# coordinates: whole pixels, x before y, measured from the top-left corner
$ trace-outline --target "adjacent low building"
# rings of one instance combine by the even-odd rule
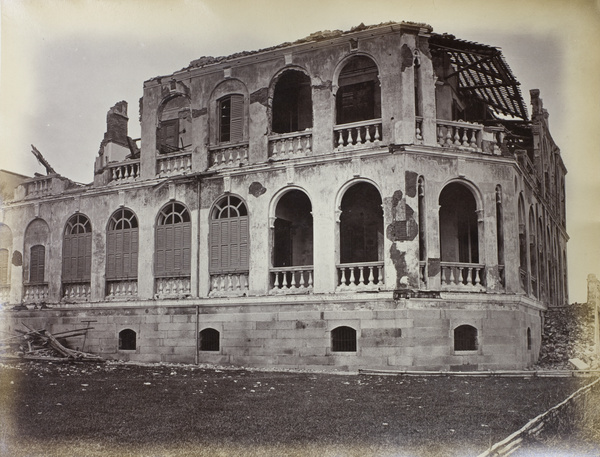
[[[568,303],[566,264],[565,166],[548,130],[548,115],[537,90],[530,91],[532,114],[530,120],[518,84],[498,48],[437,34],[425,24],[390,23],[344,31],[320,32],[291,44],[224,57],[201,57],[182,70],[146,81],[140,105],[141,141],[129,138],[127,102],[120,102],[110,109],[91,184],[80,185],[53,172],[26,180],[16,188],[14,199],[4,204],[0,229],[0,288],[6,332],[22,323],[55,331],[90,326],[84,349],[113,359],[264,366],[411,369],[504,369],[528,367],[538,359],[544,309]]]

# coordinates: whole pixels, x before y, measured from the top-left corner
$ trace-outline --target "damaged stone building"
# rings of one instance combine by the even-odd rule
[[[317,33],[296,42],[225,57],[202,57],[180,71],[146,81],[140,105],[141,140],[128,137],[128,104],[120,101],[108,111],[106,132],[95,162],[93,183],[81,185],[58,174],[47,164],[47,174],[25,179],[4,204],[0,228],[0,289],[5,330],[26,324],[59,332],[92,321],[84,349],[111,359],[285,367],[378,368],[424,370],[524,368],[536,362],[541,342],[542,314],[547,307],[568,303],[566,264],[565,165],[548,129],[548,114],[537,90],[530,90],[531,119],[516,80],[498,48],[437,33],[425,24],[391,23],[342,31]]]

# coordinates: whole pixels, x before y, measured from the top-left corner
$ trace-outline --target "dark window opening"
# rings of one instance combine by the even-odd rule
[[[527,350],[531,350],[532,348],[532,342],[531,329],[529,328],[527,328],[527,333],[526,337],[527,345]]]
[[[174,152],[180,149],[179,142],[179,119],[173,119],[171,120],[166,120],[161,122],[158,132],[158,148],[160,153],[167,153]]]
[[[32,284],[37,284],[44,283],[45,275],[45,247],[42,245],[35,245],[30,248],[30,255],[29,282]]]
[[[136,350],[136,338],[137,336],[135,331],[130,329],[123,329],[119,334],[119,350]]]
[[[345,65],[340,74],[338,82],[339,87],[336,94],[336,124],[340,125],[343,124],[380,118],[381,116],[381,94],[378,76],[378,70],[376,65],[370,58],[363,56],[358,56],[353,58]]]
[[[414,94],[415,112],[415,116],[422,116],[422,106],[421,83],[421,70],[419,60],[415,57],[414,64]]]
[[[500,281],[504,286],[504,235],[503,218],[502,195],[502,191],[500,186],[497,186],[496,191],[496,224],[497,258],[499,269]]]
[[[313,265],[313,232],[312,205],[307,195],[298,190],[291,190],[281,197],[276,207],[274,227],[273,254],[273,267],[302,266]]]
[[[340,219],[340,263],[348,263],[379,261],[383,258],[383,217],[382,200],[378,190],[371,184],[362,182],[352,186],[345,192],[340,205],[341,212]]]
[[[451,183],[445,187],[439,197],[440,211],[440,234],[441,260],[445,262],[479,263],[478,227],[475,198],[470,190],[460,183]]]
[[[305,74],[299,71],[289,70],[282,74],[276,84],[273,97],[272,112],[272,129],[273,133],[287,133],[301,131],[312,128],[312,104],[310,78]]]
[[[462,325],[454,329],[454,351],[470,351],[477,350],[477,330],[475,327],[468,325]]]
[[[220,351],[220,335],[219,331],[211,328],[203,329],[199,334],[199,349],[202,351]]]
[[[170,153],[179,151],[190,145],[191,139],[191,119],[190,104],[186,97],[182,96],[177,96],[168,100],[165,104],[161,106],[158,127],[156,132],[157,150],[161,153]]]
[[[243,141],[244,112],[244,100],[242,95],[230,95],[220,100],[218,104],[219,116],[219,143],[235,143]]]
[[[419,230],[418,234],[419,238],[419,261],[426,261],[427,257],[426,248],[426,215],[425,198],[425,194],[423,178],[420,176],[418,183],[418,210]]]
[[[357,341],[356,330],[350,327],[345,326],[341,326],[332,330],[331,334],[332,352],[357,352]]]
[[[248,213],[244,202],[238,197],[228,195],[217,202],[212,210],[210,232],[210,272],[223,272],[248,271],[249,265],[249,238]]]

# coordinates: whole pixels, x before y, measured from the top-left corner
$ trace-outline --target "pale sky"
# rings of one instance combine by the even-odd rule
[[[427,22],[437,33],[450,33],[462,39],[499,47],[520,84],[525,101],[529,107],[529,89],[538,88],[549,112],[551,131],[569,171],[567,177],[567,214],[570,302],[586,302],[586,274],[600,272],[600,0],[543,1],[503,0],[476,1],[458,0],[256,0],[252,1],[196,0],[0,0],[1,16],[0,91],[0,168],[28,175],[45,172],[30,152],[33,143],[59,173],[80,183],[93,181],[93,163],[106,128],[106,113],[117,101],[127,100],[130,137],[139,138],[138,104],[145,80],[177,71],[203,55],[219,56],[291,42],[320,30],[348,30],[362,22],[367,25],[390,21]]]

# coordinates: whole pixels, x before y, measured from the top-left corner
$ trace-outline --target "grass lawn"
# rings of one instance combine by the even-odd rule
[[[527,421],[560,402],[591,379],[569,378],[494,378],[402,377],[211,369],[184,365],[78,364],[18,363],[0,366],[0,455],[15,456],[260,456],[264,455],[365,456],[429,456],[476,455],[524,425]]]

